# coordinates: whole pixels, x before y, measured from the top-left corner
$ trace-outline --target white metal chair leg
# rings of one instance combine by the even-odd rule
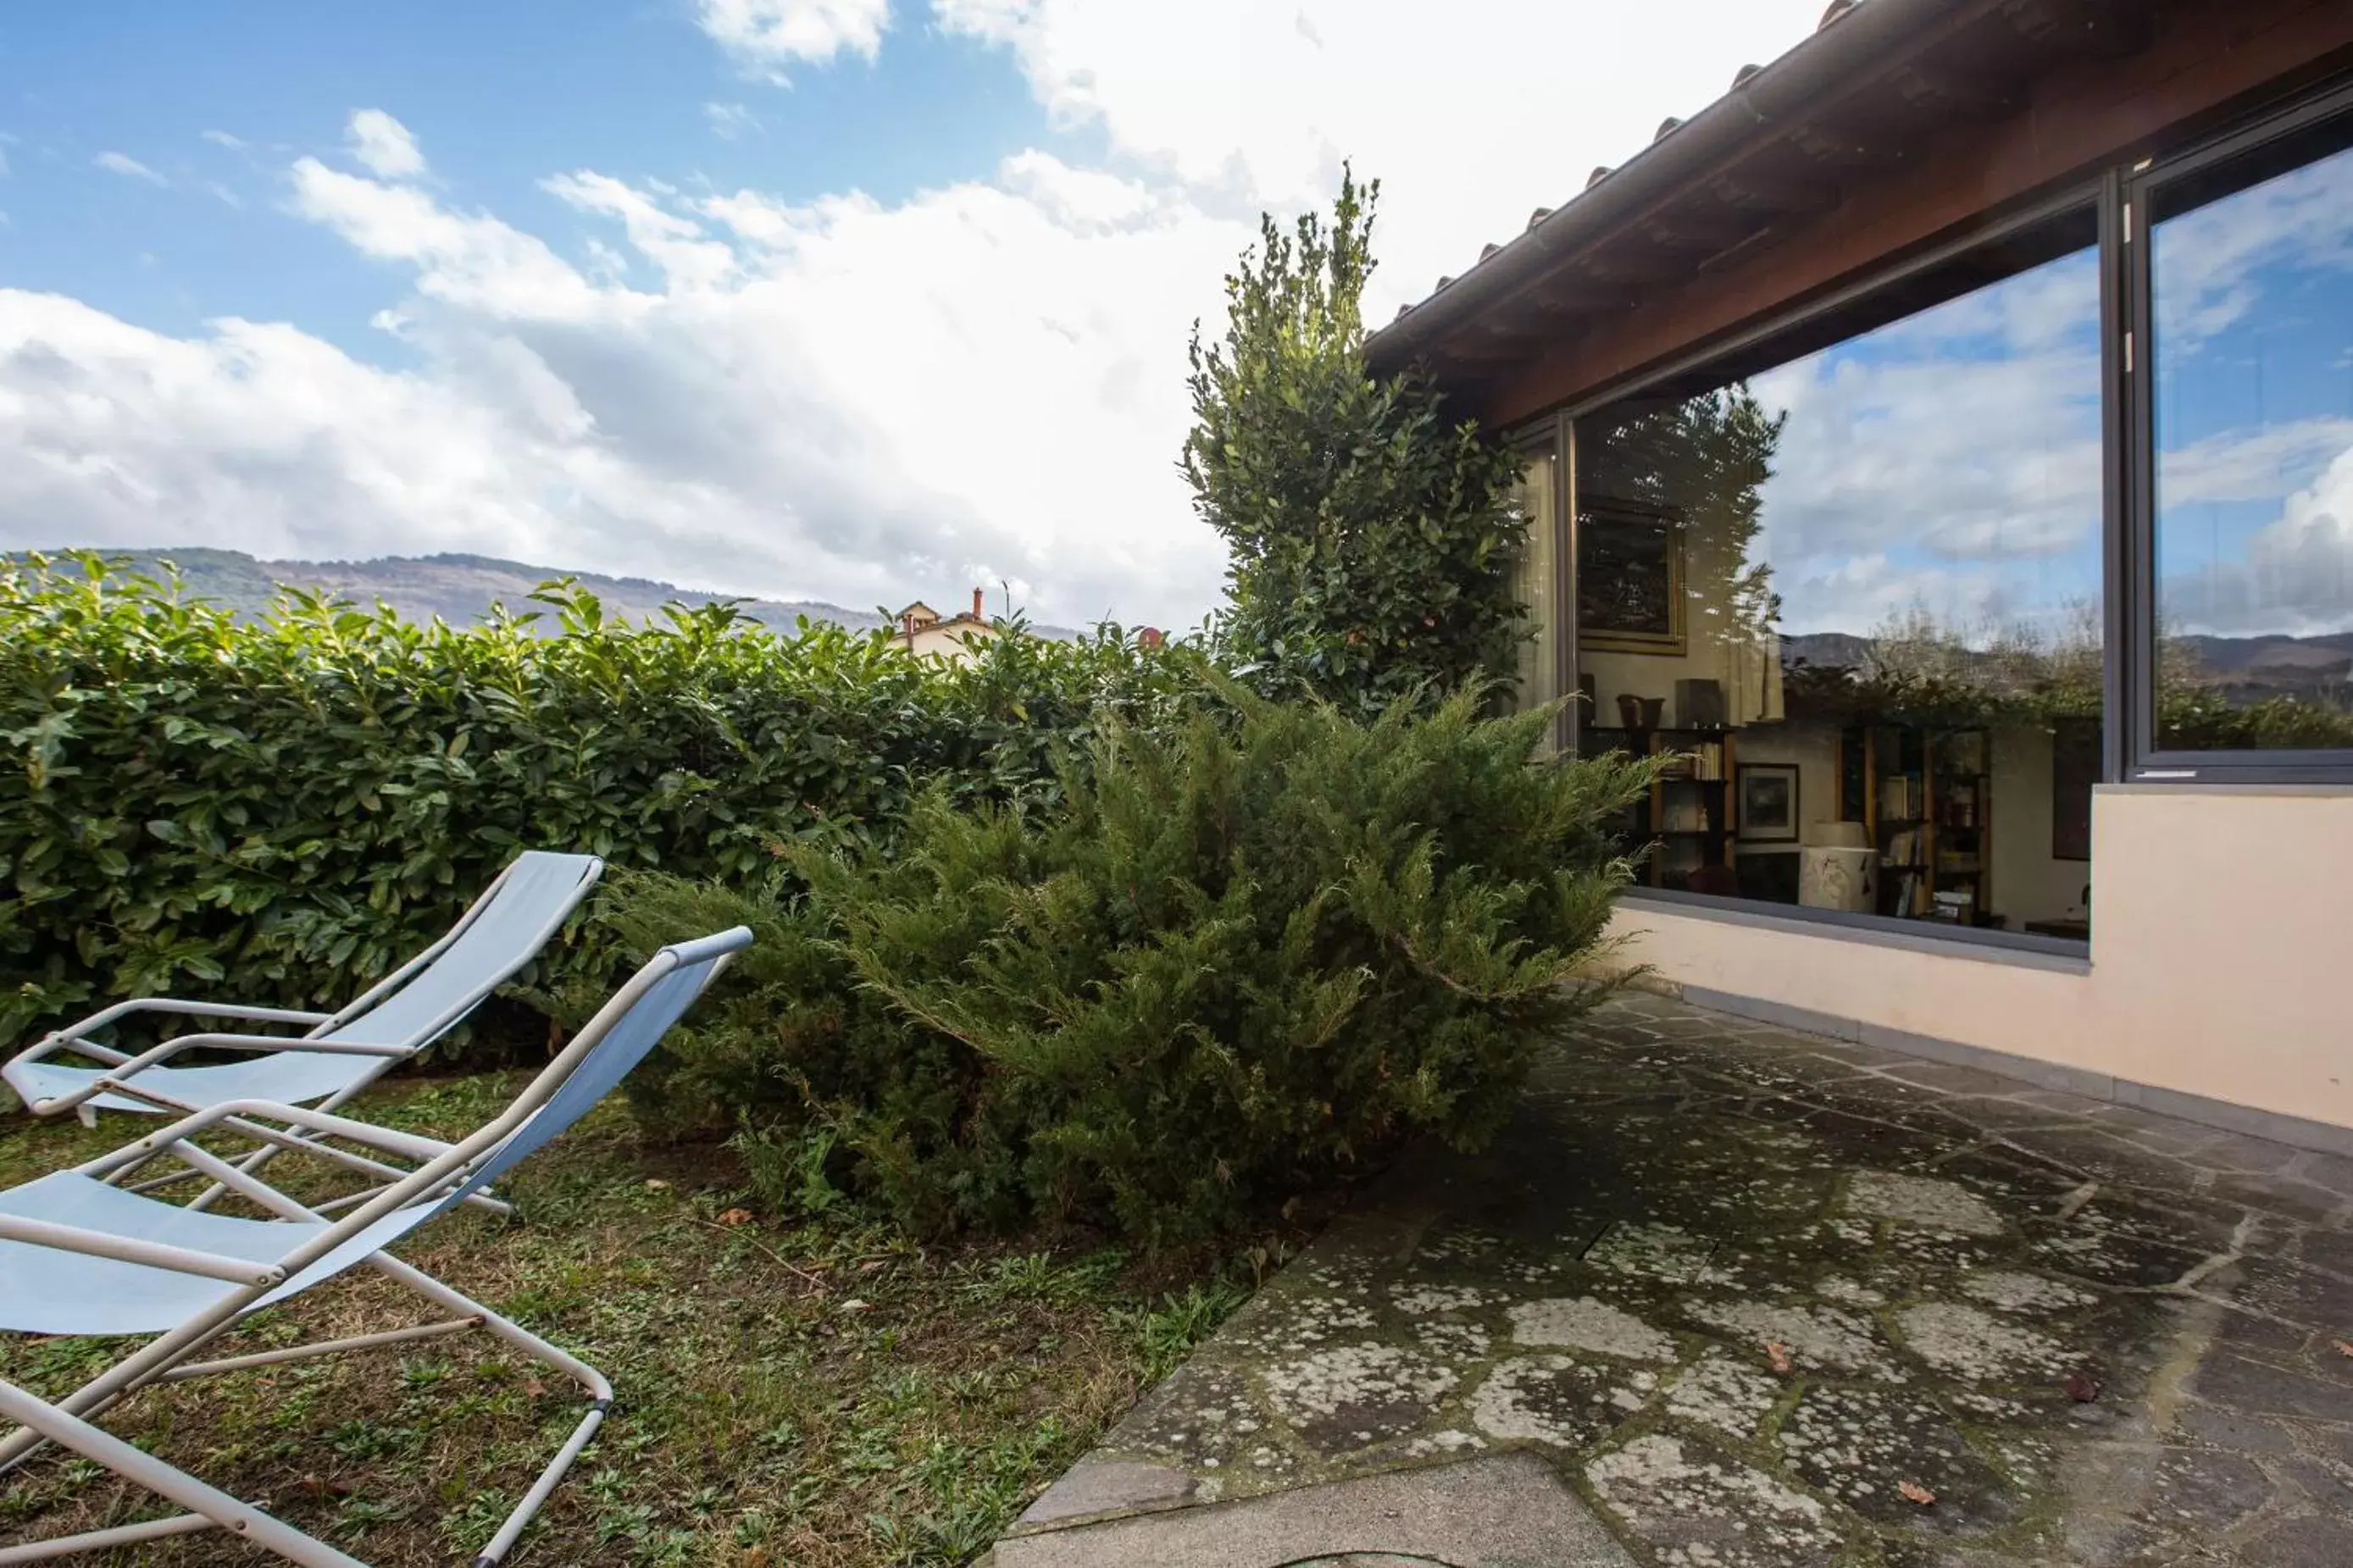
[[[116,1549],[219,1528],[214,1521],[200,1515],[181,1515],[142,1523],[85,1532],[0,1550],[0,1565],[48,1561],[90,1552]]]
[[[179,1470],[94,1426],[70,1415],[5,1382],[0,1382],[0,1415],[105,1467],[111,1471],[190,1510],[203,1522],[191,1522],[185,1517],[0,1551],[0,1563],[31,1563],[92,1549],[216,1526],[303,1568],[367,1568],[366,1564]]]
[[[612,1385],[596,1368],[427,1274],[386,1254],[379,1253],[369,1260],[372,1267],[425,1298],[454,1312],[478,1320],[484,1330],[578,1384],[592,1404],[572,1434],[472,1564],[472,1568],[498,1568],[603,1424],[612,1404]]]
[[[27,1459],[45,1438],[84,1454],[140,1486],[195,1510],[193,1514],[0,1549],[0,1568],[38,1562],[217,1527],[231,1531],[306,1568],[366,1568],[363,1564],[121,1441],[89,1422],[0,1383],[0,1415],[22,1427],[32,1444],[2,1470]],[[472,1563],[474,1568],[498,1568],[602,1426],[612,1404],[613,1387],[596,1368],[413,1267],[380,1252],[369,1265],[430,1301],[459,1315],[448,1321],[201,1363],[180,1363],[146,1381],[168,1383],[351,1350],[370,1349],[479,1327],[575,1382],[591,1404],[566,1440]],[[96,1415],[118,1403],[119,1394],[94,1401]],[[303,1556],[286,1543],[329,1556]],[[264,1521],[268,1528],[236,1523],[237,1519]],[[134,1457],[127,1464],[114,1461],[122,1453]]]

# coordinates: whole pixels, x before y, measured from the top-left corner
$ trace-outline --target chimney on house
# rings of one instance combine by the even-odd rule
[[[972,616],[975,620],[984,619],[984,600],[983,588],[975,585],[973,592]]]

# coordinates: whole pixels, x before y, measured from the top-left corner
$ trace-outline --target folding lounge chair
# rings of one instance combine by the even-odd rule
[[[127,1000],[45,1037],[0,1068],[0,1075],[37,1116],[77,1110],[90,1123],[100,1109],[168,1114],[246,1098],[333,1109],[393,1066],[438,1040],[537,954],[588,894],[605,868],[596,856],[524,851],[507,866],[447,934],[335,1014],[160,998]],[[207,1033],[183,1035],[133,1058],[86,1037],[128,1016],[143,1011],[311,1026],[302,1037]],[[172,1058],[196,1048],[252,1052],[248,1058],[214,1065],[171,1066]],[[101,1065],[94,1068],[62,1065],[50,1058],[68,1052]]]
[[[169,1517],[0,1548],[0,1564],[25,1563],[219,1528],[305,1568],[366,1568],[354,1558],[124,1442],[94,1424],[108,1408],[141,1387],[480,1328],[576,1383],[591,1407],[479,1558],[477,1568],[498,1564],[601,1425],[613,1392],[598,1371],[384,1251],[559,1134],[625,1078],[752,935],[743,927],[660,950],[496,1121],[453,1146],[316,1111],[252,1100],[217,1104],[92,1163],[0,1193],[0,1330],[38,1334],[160,1336],[54,1404],[0,1380],[0,1417],[22,1428],[0,1440],[0,1476],[52,1441],[189,1511]],[[364,1263],[452,1316],[417,1326],[203,1362],[192,1358],[249,1315]],[[362,1201],[333,1220],[207,1152],[195,1140],[208,1130],[277,1141],[305,1156],[334,1162],[368,1176]],[[162,1157],[191,1164],[280,1218],[253,1219],[180,1208],[115,1185],[124,1174]],[[416,1163],[408,1171],[318,1140],[355,1142],[377,1155]]]

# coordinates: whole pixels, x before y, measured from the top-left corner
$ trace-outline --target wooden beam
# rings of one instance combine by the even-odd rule
[[[2111,0],[2012,0],[2006,9],[2012,26],[2021,35],[2069,58],[2116,59],[2141,52],[2154,40],[2155,22],[2146,0],[2117,4]]]
[[[1719,198],[1735,206],[1782,216],[1827,212],[1838,205],[1841,195],[1836,186],[1826,183],[1784,179],[1762,174],[1737,172],[1722,176],[1712,188]]]
[[[2337,0],[2234,0],[2228,5],[2131,0],[2150,6],[2158,30],[2151,47],[2120,63],[2101,63],[2056,47],[2010,120],[1968,135],[1934,140],[1894,177],[1832,174],[1841,195],[1834,216],[1788,227],[1772,244],[1747,247],[1737,265],[1714,267],[1695,279],[1623,278],[1645,291],[1642,310],[1597,321],[1587,331],[1565,335],[1516,374],[1482,395],[1481,417],[1504,426],[1666,360],[1713,335],[1738,329],[1815,290],[1866,273],[1883,260],[1983,213],[2147,149],[2176,127],[2205,123],[2217,110],[2261,91],[2308,83],[2353,64],[2353,8]],[[1764,180],[1736,171],[1712,175],[1710,182],[1752,183],[1770,193]],[[1804,176],[1777,162],[1766,165],[1778,176]]]
[[[1819,163],[1837,168],[1867,171],[1894,169],[1907,162],[1907,152],[1891,141],[1868,143],[1845,132],[1821,124],[1797,128],[1790,136],[1788,143]]]
[[[2014,94],[1998,86],[1949,70],[1915,61],[1898,69],[1890,79],[1895,91],[1906,103],[1940,110],[1955,109],[1981,119],[2000,119],[2015,111],[2021,100]]]
[[[1440,350],[1448,359],[1483,367],[1531,359],[1551,337],[1539,328],[1513,326],[1493,321],[1482,321],[1444,339]]]
[[[1711,256],[1745,245],[1771,222],[1766,216],[1736,208],[1694,209],[1688,206],[1643,225],[1642,230],[1656,245],[1671,250]]]
[[[1567,278],[1549,280],[1531,289],[1526,297],[1530,305],[1541,314],[1556,317],[1587,317],[1630,310],[1641,298],[1641,290],[1596,279]]]

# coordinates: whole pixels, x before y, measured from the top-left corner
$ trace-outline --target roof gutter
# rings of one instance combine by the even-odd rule
[[[1367,337],[1365,351],[1374,361],[1394,363],[1415,356],[1491,305],[1536,280],[1568,254],[1587,247],[1677,193],[1677,187],[1743,149],[1761,128],[1793,119],[1920,51],[1938,37],[1998,4],[2000,0],[1865,0],[1785,53],[1472,268]]]

